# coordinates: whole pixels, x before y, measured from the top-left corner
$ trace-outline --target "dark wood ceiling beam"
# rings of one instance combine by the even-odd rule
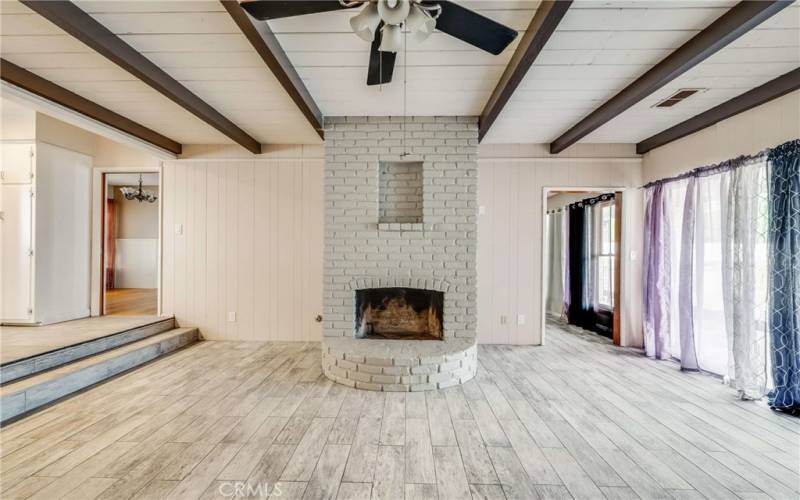
[[[485,136],[521,82],[569,8],[573,0],[556,1],[546,0],[541,2],[517,48],[479,117],[479,142]]]
[[[29,8],[130,73],[251,152],[258,155],[261,151],[261,144],[153,63],[92,17],[70,1],[60,0],[43,1],[35,0],[20,0]]]
[[[794,91],[800,89],[800,68],[798,68],[710,109],[646,139],[638,143],[636,149],[637,154],[643,154],[649,151],[713,125],[721,121]]]
[[[764,1],[756,0],[746,0],[737,4],[707,27],[636,80],[587,116],[550,144],[550,153],[557,154],[653,93],[778,12],[792,4],[791,0]]]
[[[266,22],[253,19],[240,5],[237,0],[220,0],[231,17],[259,55],[321,138],[324,139],[323,122],[322,114],[294,67],[289,60],[277,39]]]
[[[182,150],[181,144],[133,121],[76,94],[4,59],[0,59],[0,79],[24,90],[130,135],[159,148],[163,149],[177,155],[181,154]]]

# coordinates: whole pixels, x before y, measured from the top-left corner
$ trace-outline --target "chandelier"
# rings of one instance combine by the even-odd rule
[[[146,201],[153,204],[158,198],[156,194],[149,190],[143,190],[143,183],[142,174],[139,175],[138,187],[126,186],[121,188],[120,190],[127,200],[136,200],[141,203],[141,202]]]
[[[378,50],[384,52],[399,52],[402,46],[402,32],[403,24],[417,42],[422,42],[434,31],[437,19],[441,13],[441,6],[437,4],[424,4],[419,0],[380,0],[376,1],[362,0],[339,0],[343,7],[352,7],[366,4],[359,14],[350,19],[350,24],[355,34],[367,41],[372,42],[375,38],[376,32],[380,28],[382,36]]]

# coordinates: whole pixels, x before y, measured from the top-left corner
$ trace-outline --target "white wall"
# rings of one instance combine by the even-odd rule
[[[622,345],[641,346],[641,271],[639,261],[641,250],[641,162],[634,152],[633,145],[587,144],[570,148],[566,155],[555,158],[549,155],[546,145],[483,145],[479,150],[478,197],[478,341],[484,343],[537,344],[542,343],[542,286],[543,274],[542,251],[544,243],[543,217],[545,204],[543,193],[546,187],[590,187],[623,188],[623,265],[620,290],[623,309],[622,326]],[[524,315],[524,324],[518,324],[518,315]]]
[[[0,138],[3,141],[34,141],[36,134],[36,112],[22,105],[8,99],[0,98]]]
[[[676,175],[698,167],[723,161],[743,155],[752,154],[787,141],[800,138],[800,90],[798,90],[723,121],[690,135],[646,153],[643,158],[643,180],[646,182]]]
[[[115,271],[114,284],[116,288],[140,288],[153,289],[158,287],[158,238],[116,238]]]
[[[231,340],[321,340],[321,324],[314,319],[322,310],[323,214],[323,154],[320,146],[279,147],[261,159],[228,159],[225,147],[197,147],[186,152],[191,159],[165,162],[162,175],[163,210],[162,287],[162,312],[174,315],[182,326],[198,326],[205,338]],[[228,312],[236,312],[236,322],[228,322]]]

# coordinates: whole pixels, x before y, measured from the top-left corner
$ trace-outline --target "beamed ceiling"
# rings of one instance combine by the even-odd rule
[[[484,143],[551,143],[736,5],[737,1],[574,1],[528,69],[523,65],[522,77],[483,139]],[[365,86],[370,45],[351,33],[348,20],[357,10],[329,12],[270,21],[268,25],[288,59],[288,64],[323,115],[480,115],[510,62],[540,4],[536,0],[459,1],[464,6],[520,31],[520,35],[500,56],[493,56],[438,31],[422,44],[408,39],[407,52],[398,54],[392,83],[380,86]],[[262,143],[320,143],[320,136],[280,77],[271,70],[219,1],[76,1],[77,6],[254,139]],[[182,144],[232,143],[233,139],[21,3],[2,0],[0,51],[2,58],[122,116]],[[793,3],[581,139],[592,143],[637,143],[795,69],[800,66],[800,5]],[[682,87],[707,89],[670,108],[652,108],[655,104]]]

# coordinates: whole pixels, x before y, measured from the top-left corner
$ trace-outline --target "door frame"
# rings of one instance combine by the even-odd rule
[[[540,252],[541,257],[540,266],[541,285],[540,300],[540,317],[541,345],[545,345],[546,339],[547,296],[548,285],[545,279],[545,270],[547,266],[547,218],[548,194],[552,192],[573,191],[586,193],[587,197],[593,193],[605,193],[614,192],[616,205],[615,218],[615,230],[617,237],[617,243],[614,274],[615,278],[614,296],[615,302],[614,308],[613,339],[614,345],[622,345],[621,325],[622,309],[623,305],[621,299],[622,252],[625,234],[622,230],[622,206],[625,189],[630,189],[623,186],[592,187],[582,186],[559,186],[557,187],[543,187],[542,199],[541,242]]]
[[[105,257],[104,253],[105,247],[104,241],[105,217],[106,174],[126,174],[157,173],[159,181],[158,190],[158,203],[157,284],[157,316],[162,316],[162,252],[163,230],[163,176],[161,166],[158,167],[97,167],[93,168],[92,189],[92,244],[91,253],[92,257],[91,274],[91,316],[101,316],[105,314],[105,290],[106,286],[104,264]]]

